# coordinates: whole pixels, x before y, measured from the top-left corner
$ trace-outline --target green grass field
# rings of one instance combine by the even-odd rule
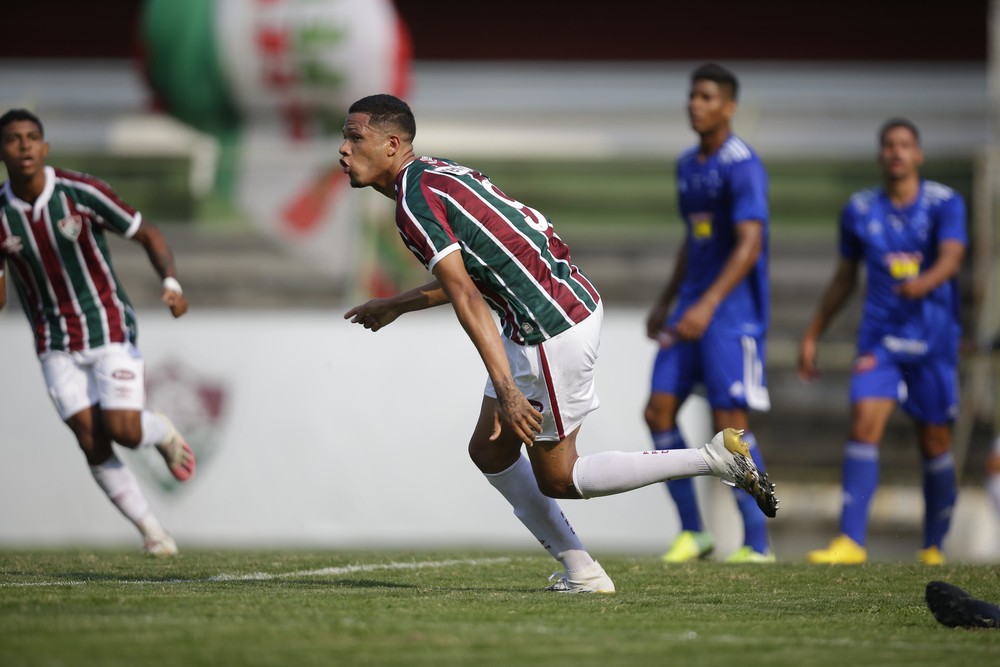
[[[960,565],[934,569],[907,564],[874,564],[858,567],[821,567],[798,564],[735,566],[712,562],[667,567],[652,556],[601,558],[620,591],[615,595],[557,595],[540,591],[555,562],[542,554],[476,552],[192,551],[164,561],[117,551],[0,551],[0,665],[7,667],[73,665],[278,665],[579,666],[590,665],[816,665],[943,666],[995,664],[1000,653],[1000,631],[948,629],[936,623],[923,604],[923,588],[929,579],[946,579],[983,597],[1000,598],[1000,574],[995,567]]]

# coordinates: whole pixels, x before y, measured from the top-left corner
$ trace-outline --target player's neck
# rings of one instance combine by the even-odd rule
[[[44,190],[46,181],[44,168],[29,176],[22,176],[11,174],[9,178],[11,189],[14,195],[26,203],[34,203]]]
[[[399,177],[400,172],[416,159],[414,151],[412,147],[404,151],[394,158],[391,168],[387,170],[386,177],[380,182],[374,185],[374,189],[389,198],[394,200],[397,198],[396,183]]]
[[[884,190],[888,198],[893,205],[897,207],[907,206],[915,201],[919,195],[920,189],[920,179],[918,175],[913,175],[902,179],[894,180],[886,179],[884,182]]]
[[[730,127],[728,125],[719,127],[700,135],[698,155],[702,158],[706,158],[719,150],[730,135]]]

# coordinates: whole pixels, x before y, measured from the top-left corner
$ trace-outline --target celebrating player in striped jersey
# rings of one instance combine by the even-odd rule
[[[731,132],[731,119],[735,112],[739,84],[734,74],[719,65],[706,64],[692,72],[688,103],[689,124],[698,136],[698,144],[684,152],[676,162],[680,214],[686,226],[686,241],[679,249],[673,271],[647,318],[647,336],[661,343],[654,362],[645,416],[655,448],[668,451],[687,447],[676,422],[679,409],[698,383],[705,388],[715,428],[749,429],[749,410],[766,411],[770,405],[764,369],[769,312],[768,259],[768,177],[762,162],[748,144]],[[666,484],[680,516],[681,532],[663,556],[664,562],[683,562],[708,556],[714,548],[714,538],[703,527],[692,479],[681,479]],[[773,563],[766,522],[753,499],[737,490],[736,499],[744,528],[743,545],[726,558],[729,563]],[[743,436],[759,469],[764,469],[763,456],[752,433],[748,429]]]
[[[105,234],[107,230],[141,244],[163,282],[161,300],[177,318],[189,308],[177,278],[172,252],[159,230],[116,196],[106,184],[90,176],[46,166],[49,149],[39,117],[24,109],[12,109],[0,117],[0,151],[10,179],[0,188],[0,309],[7,303],[4,267],[9,265],[20,300],[34,335],[35,347],[49,392],[60,415],[74,434],[99,487],[142,534],[146,553],[160,557],[177,553],[176,543],[156,519],[133,474],[115,454],[112,441],[131,448],[156,446],[174,477],[185,482],[195,471],[193,451],[165,416],[145,410],[144,360],[136,347],[135,313],[113,269]]]
[[[353,187],[371,187],[396,202],[396,223],[403,241],[435,277],[431,282],[389,298],[371,300],[349,310],[344,317],[375,332],[405,313],[450,303],[489,373],[480,415],[469,445],[470,456],[489,481],[513,507],[514,513],[563,567],[547,590],[562,592],[615,592],[612,580],[586,550],[555,501],[611,495],[677,477],[712,474],[749,491],[771,517],[778,508],[771,483],[756,470],[740,432],[729,428],[700,449],[665,452],[607,452],[581,457],[577,455],[576,437],[587,414],[599,406],[593,381],[604,309],[598,291],[573,263],[568,248],[542,213],[508,196],[480,172],[443,159],[416,156],[412,144],[417,126],[408,104],[389,95],[371,95],[352,104],[344,125],[341,163]],[[490,307],[498,314],[503,335],[492,318]]]

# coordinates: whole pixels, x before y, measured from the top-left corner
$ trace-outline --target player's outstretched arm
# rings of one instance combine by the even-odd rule
[[[386,326],[405,313],[437,306],[448,302],[448,297],[437,280],[435,280],[392,297],[372,299],[362,304],[353,307],[344,314],[344,319],[350,319],[352,323],[359,324],[374,332]]]
[[[858,267],[858,261],[841,257],[834,274],[821,299],[819,306],[804,334],[800,343],[798,366],[800,378],[808,381],[816,378],[819,374],[817,359],[818,340],[836,314],[842,307],[856,287]]]
[[[154,269],[162,280],[161,301],[168,307],[175,318],[182,316],[188,309],[188,303],[178,280],[173,253],[163,234],[153,224],[143,221],[131,239],[142,245]]]

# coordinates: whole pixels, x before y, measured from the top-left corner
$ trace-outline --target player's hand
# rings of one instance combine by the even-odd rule
[[[919,277],[896,284],[893,289],[899,296],[905,299],[917,299],[924,298],[930,291]]]
[[[821,375],[817,363],[817,343],[816,339],[806,335],[801,341],[800,346],[798,364],[798,373],[800,378],[804,381],[809,382],[816,379]]]
[[[188,302],[186,298],[183,294],[167,288],[163,288],[160,295],[161,302],[169,308],[171,313],[174,318],[178,318],[187,312],[188,308]]]
[[[542,430],[542,414],[531,405],[524,395],[515,389],[504,391],[498,389],[497,410],[494,415],[494,430],[489,440],[494,441],[499,437],[504,427],[512,429],[522,443],[532,446],[536,437]]]
[[[701,339],[709,325],[716,309],[703,301],[699,301],[686,310],[676,325],[675,329],[678,336],[684,340],[693,341]]]
[[[399,312],[393,307],[391,301],[387,299],[372,299],[365,303],[352,308],[344,314],[344,319],[351,319],[351,323],[359,324],[374,332],[391,323],[399,316]]]
[[[659,304],[651,310],[647,318],[646,327],[647,337],[654,340],[658,340],[660,335],[663,331],[664,324],[667,314],[667,306]]]

